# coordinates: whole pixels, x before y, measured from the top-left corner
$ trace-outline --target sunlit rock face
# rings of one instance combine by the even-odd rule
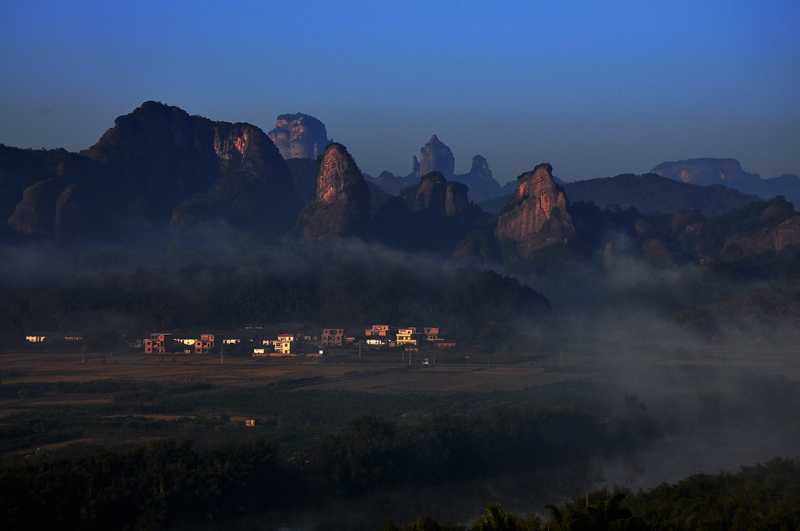
[[[419,161],[415,155],[413,158],[413,172],[415,176],[420,177],[424,176],[434,171],[441,172],[446,180],[452,179],[454,175],[454,157],[449,147],[440,141],[434,134],[428,143],[421,147]]]
[[[325,150],[317,178],[317,186],[315,198],[301,213],[294,231],[294,235],[311,240],[317,240],[335,237],[361,236],[365,234],[369,222],[370,208],[370,194],[367,184],[353,159],[343,145],[335,143],[329,145]]]
[[[285,159],[298,158],[304,158],[315,159],[324,152],[325,148],[330,142],[327,137],[327,133],[325,125],[315,117],[301,113],[287,114],[278,116],[275,128],[267,134],[278,148],[280,153]]]
[[[571,217],[567,211],[567,199],[561,187],[556,184],[552,174],[552,167],[548,164],[540,164],[532,171],[521,175],[517,181],[516,194],[500,214],[494,235],[498,241],[509,240],[515,242],[518,254],[525,259],[532,257],[535,251],[554,243],[566,243],[576,235]]]

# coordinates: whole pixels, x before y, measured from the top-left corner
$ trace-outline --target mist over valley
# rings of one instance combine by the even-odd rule
[[[588,529],[685,529],[697,522],[723,521],[725,530],[798,521],[797,461],[800,426],[800,362],[797,351],[800,310],[800,214],[794,209],[800,177],[761,179],[730,159],[697,159],[657,164],[651,173],[563,182],[549,162],[536,163],[505,186],[495,181],[488,159],[475,154],[469,173],[455,174],[454,154],[435,134],[413,157],[409,175],[365,175],[345,145],[330,140],[323,122],[305,113],[282,114],[268,134],[254,125],[211,120],[150,100],[117,120],[96,144],[80,152],[0,147],[0,357],[0,490],[4,527],[59,525],[79,529],[197,528],[380,529],[387,518],[406,528],[482,528],[504,518],[510,529],[563,529],[594,517]],[[714,509],[714,504],[672,514],[656,509],[682,485],[761,485],[763,473],[775,479],[759,495],[763,510]]]

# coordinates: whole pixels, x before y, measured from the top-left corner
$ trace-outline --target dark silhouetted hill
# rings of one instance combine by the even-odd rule
[[[571,202],[593,202],[599,206],[618,204],[623,208],[634,207],[641,212],[672,212],[682,209],[698,210],[705,216],[717,215],[740,207],[759,198],[719,184],[703,186],[687,183],[683,183],[654,174],[634,175],[630,173],[613,177],[570,182],[564,184],[564,189]]]
[[[78,154],[57,150],[42,152],[4,148],[0,166],[0,185],[4,191],[0,211],[9,228],[18,236],[66,241],[119,237],[132,227],[190,227],[203,222],[220,220],[259,236],[272,237],[283,234],[293,223],[299,207],[291,200],[293,193],[292,174],[275,146],[259,128],[245,123],[216,122],[187,114],[184,110],[150,101],[130,113],[120,117],[95,145]]]
[[[464,238],[482,220],[486,220],[489,216],[468,200],[468,187],[458,182],[449,181],[437,170],[422,177],[418,184],[401,190],[399,196],[387,198],[378,208],[372,220],[370,232],[371,238],[387,245],[409,250],[422,250],[435,252],[446,257],[458,242]]]

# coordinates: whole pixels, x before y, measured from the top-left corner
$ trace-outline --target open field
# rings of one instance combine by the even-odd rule
[[[83,364],[80,356],[73,353],[9,353],[0,355],[4,373],[3,384],[15,385],[31,382],[43,383],[62,382],[86,382],[102,380],[124,381],[201,382],[219,386],[249,386],[280,385],[291,388],[341,389],[355,391],[390,392],[420,391],[439,392],[515,390],[562,381],[587,378],[588,374],[572,374],[568,372],[546,372],[545,366],[553,367],[560,362],[554,358],[510,365],[465,364],[423,365],[359,363],[357,357],[346,363],[325,363],[318,360],[266,360],[262,358],[232,358],[220,363],[219,359],[189,355],[165,356],[163,363],[160,355],[126,354],[113,356],[87,355]],[[19,400],[0,401],[0,409],[16,404]],[[42,405],[50,399],[41,398],[30,401]],[[62,403],[70,398],[60,397]]]
[[[792,380],[800,380],[800,348],[780,348],[755,346],[673,345],[666,343],[640,342],[619,344],[611,356],[577,354],[570,350],[532,361],[504,364],[469,363],[422,365],[415,360],[415,364],[362,362],[356,356],[345,362],[330,363],[324,359],[232,357],[220,362],[219,358],[181,354],[160,356],[131,353],[113,355],[87,354],[82,364],[81,354],[22,352],[0,354],[0,365],[4,374],[3,383],[46,382],[66,381],[83,382],[98,380],[200,381],[215,384],[240,385],[266,385],[291,380],[318,378],[320,382],[307,382],[295,385],[367,391],[478,391],[511,390],[576,378],[585,378],[588,373],[596,372],[608,363],[635,366],[645,364],[663,368],[702,367],[725,369],[760,370],[781,375]],[[570,374],[570,367],[585,367],[577,374]],[[588,363],[594,365],[598,370],[584,370]],[[675,349],[680,347],[681,352],[675,355]]]

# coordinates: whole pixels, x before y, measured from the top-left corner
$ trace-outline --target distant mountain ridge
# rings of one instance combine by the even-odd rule
[[[415,154],[412,158],[412,170],[410,174],[405,176],[396,176],[385,170],[375,178],[368,179],[391,195],[398,195],[402,189],[419,183],[421,178],[431,172],[436,171],[440,172],[447,181],[455,181],[467,185],[474,201],[479,201],[493,198],[502,195],[505,189],[495,180],[486,158],[480,155],[474,155],[469,173],[457,175],[454,173],[455,161],[453,154],[449,147],[433,135],[429,141],[420,149],[419,159]],[[509,190],[513,192],[515,188],[515,183]]]
[[[590,263],[602,255],[604,269],[612,266],[615,253],[626,252],[661,262],[737,263],[742,260],[800,260],[800,216],[784,198],[765,202],[721,185],[701,186],[653,174],[629,175],[560,184],[546,162],[516,178],[513,196],[493,200],[499,207],[492,216],[470,200],[471,186],[435,170],[415,178],[417,182],[391,196],[366,179],[343,144],[328,144],[320,158],[284,158],[267,134],[251,124],[213,121],[161,103],[146,102],[129,114],[120,117],[95,145],[77,154],[60,149],[35,151],[0,146],[0,214],[5,220],[0,235],[5,242],[41,239],[67,243],[98,241],[126,244],[131,233],[147,238],[159,231],[190,246],[197,229],[216,222],[239,229],[235,236],[248,235],[267,240],[287,239],[317,240],[355,238],[409,251],[419,251],[449,262],[453,266],[504,267],[510,270],[558,271],[570,261]],[[695,166],[661,166],[662,171],[697,180],[702,173],[725,170],[726,181],[752,182],[753,174],[727,178],[739,167],[737,162],[705,160]],[[444,169],[451,171],[449,148],[434,137],[417,162],[419,169],[436,167],[438,157],[444,157]],[[467,182],[495,183],[485,159],[476,155]],[[614,248],[619,237],[628,240],[622,250]]]
[[[764,199],[771,199],[777,196],[783,196],[795,205],[800,204],[800,178],[796,175],[786,174],[770,179],[763,179],[757,174],[745,172],[737,159],[698,158],[680,161],[660,163],[650,172],[683,182],[702,185],[721,184]]]
[[[656,212],[673,212],[683,209],[696,209],[706,216],[717,215],[740,207],[759,198],[719,184],[702,186],[694,184],[680,182],[655,174],[636,175],[632,174],[623,174],[613,177],[590,179],[561,184],[571,203],[584,202],[592,202],[601,207],[613,204],[619,205],[624,209],[632,207],[643,213]],[[512,196],[508,195],[477,203],[487,212],[498,213]]]

